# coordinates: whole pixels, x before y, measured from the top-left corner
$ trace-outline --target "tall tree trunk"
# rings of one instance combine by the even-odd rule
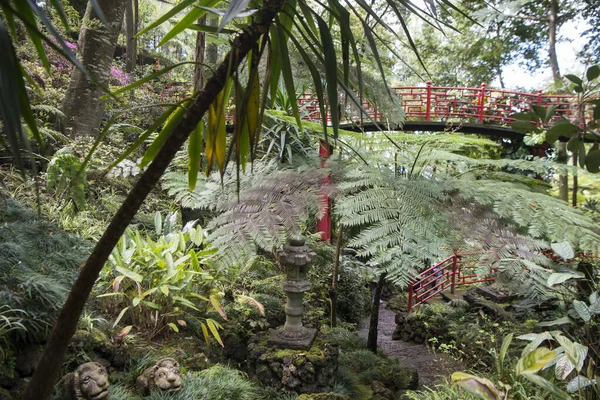
[[[136,8],[134,4],[136,0],[126,0],[125,22],[126,28],[126,72],[130,73],[135,70],[137,54],[137,40],[134,36],[136,35],[137,31],[136,21],[134,9]]]
[[[562,77],[560,73],[557,55],[556,52],[556,40],[558,24],[558,0],[550,0],[549,23],[549,60],[554,80],[557,83],[561,81]]]
[[[567,202],[568,202],[568,174],[566,170],[563,172],[559,172],[558,184],[559,192],[559,198]],[[563,164],[568,165],[568,156],[566,147],[567,143],[558,141],[558,153],[557,162]]]
[[[33,376],[27,387],[23,400],[47,400],[51,396],[54,384],[57,380],[69,341],[75,332],[78,320],[100,271],[107,260],[112,250],[147,196],[158,181],[180,148],[202,118],[212,103],[225,86],[228,70],[236,70],[252,48],[264,33],[268,32],[274,18],[283,9],[283,0],[274,0],[266,5],[250,25],[232,41],[234,49],[219,66],[204,88],[196,97],[185,115],[176,126],[152,162],[142,174],[115,215],[82,268],[57,319],[47,344]]]
[[[77,57],[92,78],[102,85],[107,87],[114,52],[122,23],[127,0],[96,0],[106,18],[106,24],[101,23],[89,2],[81,27],[78,45]],[[67,117],[66,124],[69,136],[92,136],[97,135],[104,113],[104,104],[99,98],[103,94],[101,89],[83,73],[78,69],[74,67],[63,105],[63,111]]]
[[[339,224],[337,241],[336,248],[336,252],[332,277],[332,284],[329,292],[331,303],[331,328],[336,327],[337,323],[337,291],[338,287],[339,265],[341,249],[343,228],[343,224]]]
[[[216,66],[218,62],[218,46],[213,43],[206,45],[205,56],[205,60],[207,65],[211,67]],[[207,16],[207,26],[218,27],[218,18],[211,15]],[[211,75],[208,69],[205,73],[207,80]]]
[[[198,91],[204,86],[205,72],[204,62],[205,58],[206,40],[206,34],[203,32],[198,32],[196,37],[195,60],[196,63],[194,67],[194,94]],[[198,24],[202,25],[206,24],[206,14],[198,20]]]
[[[385,280],[386,273],[382,273],[379,278],[372,304],[371,309],[370,322],[367,343],[367,349],[375,353],[377,352],[378,326],[379,312],[381,297]]]

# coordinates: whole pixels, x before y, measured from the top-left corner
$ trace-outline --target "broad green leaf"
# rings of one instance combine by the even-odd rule
[[[526,340],[531,341],[523,350],[522,357],[524,357],[537,348],[540,344],[546,340],[552,340],[552,335],[548,332],[544,332],[537,334],[527,334],[516,337],[521,340]]]
[[[279,87],[279,84],[281,72],[281,55],[279,49],[280,48],[278,30],[277,26],[274,23],[270,28],[270,33],[269,37],[270,43],[268,56],[268,69],[270,72],[270,104],[272,108],[275,104],[276,93]]]
[[[557,379],[562,380],[566,379],[569,374],[575,369],[575,365],[571,362],[567,356],[563,354],[557,361],[555,367],[555,375]]]
[[[503,340],[498,357],[500,365],[504,365],[504,361],[509,347],[513,339],[514,333],[512,332],[505,336]]]
[[[191,99],[187,99],[168,117],[163,128],[157,137],[148,148],[142,158],[140,164],[140,168],[143,168],[149,164],[156,156],[181,119],[187,111],[187,107],[191,104],[192,100]]]
[[[187,307],[197,311],[200,311],[192,302],[185,298],[180,296],[173,296],[172,298],[179,303]]]
[[[532,104],[531,107],[533,112],[535,116],[534,120],[536,121],[541,120],[546,123],[546,118],[547,110],[545,107]]]
[[[556,356],[556,352],[552,351],[545,347],[539,347],[529,353],[525,356],[520,358],[517,364],[516,369],[516,375],[527,374],[533,374],[537,372],[541,369]]]
[[[515,131],[522,133],[528,133],[534,131],[537,127],[532,123],[528,121],[520,120],[516,120],[511,122],[511,128]]]
[[[224,347],[224,345],[218,332],[218,331],[217,327],[221,326],[215,321],[211,319],[207,319],[206,321],[209,329],[212,334],[221,346],[222,347]]]
[[[551,118],[556,114],[556,106],[554,105],[550,105],[546,110],[546,112],[544,122],[546,123],[550,122]]]
[[[586,167],[588,171],[592,173],[596,173],[600,172],[600,150],[596,142],[592,147],[587,155],[586,160]]]
[[[547,390],[553,394],[552,399],[555,400],[573,400],[571,396],[567,393],[558,388],[558,387],[544,378],[538,375],[534,374],[525,374],[521,375],[533,383]]]
[[[168,33],[162,38],[158,45],[159,46],[163,45],[193,24],[207,12],[207,10],[200,7],[213,7],[218,4],[222,0],[200,0]]]
[[[141,303],[149,307],[157,310],[161,310],[162,309],[159,305],[155,303],[150,301],[145,301],[145,300]]]
[[[451,381],[453,385],[457,385],[469,392],[487,400],[500,400],[500,395],[494,384],[490,380],[461,372],[456,372],[451,375]]]
[[[573,124],[566,120],[559,120],[554,123],[552,127],[547,130],[546,135],[546,141],[551,144],[557,141],[560,136],[567,137],[571,137],[579,131],[579,127]]]
[[[337,83],[338,78],[336,52],[331,35],[330,29],[323,19],[320,16],[316,15],[317,22],[319,27],[320,36],[323,48],[325,73],[327,88],[328,109],[331,116],[331,121],[334,134],[334,139],[337,139],[339,132],[339,107]]]
[[[133,307],[137,307],[140,303],[141,302],[141,298],[137,296],[132,299],[132,303]]]
[[[572,74],[566,74],[563,76],[573,83],[577,85],[581,86],[583,83],[582,79]]]
[[[188,149],[188,186],[190,191],[194,190],[196,186],[198,174],[201,159],[203,132],[204,123],[201,119],[195,129],[190,135]]]
[[[583,302],[579,300],[573,300],[573,305],[574,309],[580,318],[584,320],[584,322],[589,322],[591,319],[591,314],[586,304]]]
[[[583,141],[581,141],[578,152],[577,151],[578,158],[578,162],[580,167],[583,168],[585,165],[586,156],[586,152],[585,145]]]
[[[568,141],[567,146],[567,150],[573,153],[576,153],[579,149],[582,142],[579,138],[575,137],[573,137]]]
[[[550,321],[546,321],[538,323],[537,326],[544,327],[548,327],[561,325],[570,324],[573,322],[568,316],[566,316]]]
[[[583,278],[583,274],[575,272],[565,272],[563,273],[553,273],[549,276],[547,281],[547,285],[551,287],[552,286],[563,283],[570,279],[576,279]]]
[[[600,66],[598,65],[593,65],[587,69],[586,73],[586,77],[588,81],[588,82],[593,80],[599,77],[600,75]]]
[[[139,283],[143,281],[143,276],[136,272],[124,267],[120,266],[119,266],[114,269],[117,271],[128,278],[133,280],[134,281]]]
[[[580,390],[592,385],[596,385],[596,379],[592,380],[591,380],[584,376],[577,376],[571,380],[567,385],[566,388],[567,392],[571,393],[575,393],[580,391]]]
[[[574,251],[570,244],[570,243],[565,241],[565,242],[556,243],[552,243],[551,246],[552,249],[557,255],[565,260],[569,260],[575,257]]]
[[[532,111],[526,111],[524,112],[516,113],[511,116],[517,120],[524,121],[534,121],[538,118],[536,118],[536,114]]]

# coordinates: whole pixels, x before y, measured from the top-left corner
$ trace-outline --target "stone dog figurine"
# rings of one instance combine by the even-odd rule
[[[108,389],[110,385],[106,368],[99,363],[95,362],[89,362],[81,365],[73,372],[69,373],[62,379],[60,384],[65,400],[97,400],[106,398],[108,395]]]
[[[181,387],[180,367],[178,362],[172,358],[163,358],[153,366],[145,370],[136,380],[136,388],[144,395],[148,395],[153,389],[158,389],[164,392],[172,392],[179,391]]]

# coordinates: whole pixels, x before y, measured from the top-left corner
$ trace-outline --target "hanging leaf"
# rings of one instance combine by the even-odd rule
[[[169,7],[169,11],[155,21],[151,23],[146,27],[136,34],[135,37],[138,37],[159,26],[183,10],[187,7],[195,3],[198,0],[183,0],[177,4],[176,4],[171,7]]]
[[[334,139],[337,139],[339,132],[339,106],[337,84],[338,75],[337,72],[337,64],[336,53],[329,27],[321,17],[316,15],[317,22],[319,27],[320,36],[323,47],[325,74],[327,86],[327,95],[329,110],[334,135]]]
[[[238,15],[246,10],[250,1],[251,0],[231,0],[229,5],[224,14],[218,29],[219,32],[229,21],[239,16]]]
[[[522,120],[516,120],[511,122],[511,128],[515,131],[521,133],[528,133],[534,131],[537,127],[532,123],[528,121]]]
[[[189,105],[190,105],[192,101],[191,99],[187,99],[168,117],[163,128],[157,137],[148,148],[142,158],[140,164],[140,168],[144,168],[146,166],[154,159],[168,138],[185,114]]]
[[[194,190],[196,186],[198,173],[200,166],[204,123],[201,119],[195,129],[191,134],[189,139],[188,154],[188,186],[190,191]]]
[[[276,24],[277,29],[278,41],[280,55],[281,69],[286,90],[293,114],[300,129],[302,129],[302,123],[299,112],[297,102],[296,91],[290,61],[290,57],[288,51],[286,34],[280,23]]]
[[[573,137],[568,141],[567,146],[567,150],[573,153],[576,153],[579,149],[582,142],[579,138],[575,137]]]
[[[588,82],[592,81],[600,76],[600,66],[598,65],[594,65],[590,67],[589,67],[586,72],[586,77],[588,81]]]
[[[573,83],[580,86],[583,84],[583,81],[578,77],[574,75],[570,74],[567,74],[563,76]]]
[[[586,158],[586,167],[588,171],[592,173],[596,173],[600,172],[600,150],[597,143],[594,143],[589,152]]]
[[[159,46],[163,45],[183,31],[192,25],[208,11],[202,7],[213,7],[218,4],[222,0],[200,0],[172,29],[162,38],[158,45]]]
[[[224,347],[224,345],[218,332],[218,331],[217,327],[221,326],[215,321],[211,319],[206,319],[209,330],[221,346],[222,347]]]
[[[573,124],[567,120],[557,120],[553,125],[546,133],[546,141],[551,144],[557,141],[560,136],[567,137],[571,137],[579,131],[579,127]]]

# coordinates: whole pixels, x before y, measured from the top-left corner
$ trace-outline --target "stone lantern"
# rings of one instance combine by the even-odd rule
[[[273,332],[268,340],[268,344],[282,348],[306,350],[310,348],[316,336],[317,330],[302,326],[303,308],[302,302],[304,293],[311,287],[307,279],[307,273],[309,268],[316,260],[316,253],[306,246],[304,238],[300,236],[291,236],[288,240],[288,244],[277,254],[280,264],[286,268],[286,279],[283,285],[283,289],[287,297],[287,302],[285,307],[286,319],[284,326],[279,327]]]

